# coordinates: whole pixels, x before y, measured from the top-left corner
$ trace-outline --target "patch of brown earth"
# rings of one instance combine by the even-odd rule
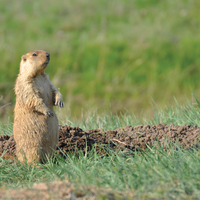
[[[54,182],[46,184],[47,183],[42,183],[34,184],[32,188],[28,189],[19,189],[17,190],[13,189],[9,189],[7,190],[3,188],[0,189],[0,200],[15,199],[25,200],[29,199],[36,200],[40,199],[45,200],[65,199],[66,200],[85,200],[106,199],[124,199],[127,197],[132,197],[133,195],[131,192],[127,191],[125,193],[111,190],[111,189],[96,188],[92,186],[80,186],[76,188],[70,183],[67,181],[54,181]]]
[[[120,147],[124,147],[133,151],[137,148],[145,149],[148,146],[153,146],[159,143],[163,143],[167,145],[166,141],[170,141],[174,143],[178,141],[180,145],[184,148],[188,148],[192,146],[200,144],[200,127],[187,125],[182,126],[174,125],[158,124],[156,125],[139,125],[134,127],[130,126],[122,127],[112,131],[104,131],[101,129],[99,129],[84,131],[78,127],[64,126],[59,126],[59,137],[58,148],[57,152],[61,155],[63,155],[62,151],[66,153],[71,152],[76,152],[82,150],[83,152],[91,150],[92,146],[95,144],[97,150],[101,150],[101,147],[105,146],[109,146],[112,148]],[[16,155],[15,148],[15,142],[12,134],[11,136],[0,136],[0,153],[7,151],[6,155]]]

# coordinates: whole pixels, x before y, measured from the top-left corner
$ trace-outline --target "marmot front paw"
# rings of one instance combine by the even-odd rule
[[[63,104],[62,100],[59,99],[55,101],[55,106],[57,106],[61,108],[64,107],[64,102]]]
[[[45,116],[49,117],[53,117],[54,116],[53,112],[49,111],[48,110],[45,114]]]

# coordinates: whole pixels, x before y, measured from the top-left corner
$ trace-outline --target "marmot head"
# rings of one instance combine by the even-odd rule
[[[38,51],[33,51],[26,54],[21,57],[20,68],[20,74],[26,74],[26,76],[33,77],[39,74],[44,72],[44,71],[48,65],[50,61],[50,54],[46,52],[41,50],[36,50]]]

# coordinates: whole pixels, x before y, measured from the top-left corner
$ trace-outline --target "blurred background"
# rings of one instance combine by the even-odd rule
[[[153,113],[151,104],[153,100],[160,107],[174,103],[174,97],[180,103],[192,98],[191,92],[193,91],[197,97],[200,97],[200,17],[199,12],[200,0],[90,0],[48,0],[38,1],[22,0],[18,1],[10,0],[0,0],[0,115],[1,121],[6,121],[9,115],[12,119],[15,97],[13,89],[18,72],[21,56],[30,51],[41,49],[51,53],[51,61],[46,71],[54,85],[61,90],[65,104],[65,108],[61,114],[75,118],[79,118],[83,112],[96,112],[101,115],[106,109],[118,114],[127,110],[139,115],[149,115]]]

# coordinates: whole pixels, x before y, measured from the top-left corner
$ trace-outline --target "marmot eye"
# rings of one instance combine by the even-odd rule
[[[32,56],[37,56],[37,54],[35,53],[33,53]]]

